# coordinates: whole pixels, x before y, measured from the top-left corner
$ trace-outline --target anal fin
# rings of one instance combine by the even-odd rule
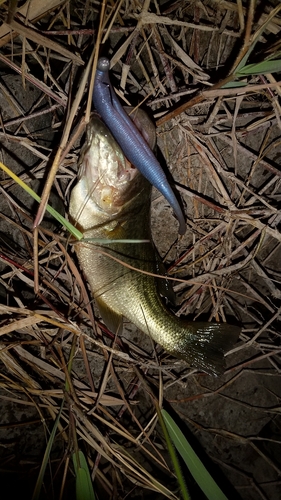
[[[100,298],[95,298],[99,311],[103,321],[107,327],[112,333],[116,334],[121,332],[123,327],[123,316],[115,311],[113,309],[106,305],[104,301]]]

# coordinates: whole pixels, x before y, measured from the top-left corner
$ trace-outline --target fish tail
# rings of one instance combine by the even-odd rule
[[[226,323],[221,323],[196,322],[189,323],[187,328],[189,335],[182,336],[179,344],[175,343],[173,347],[173,354],[178,357],[187,361],[190,365],[194,366],[211,375],[219,375],[223,373],[225,369],[225,361],[224,354],[231,349],[238,339],[241,329],[240,327],[230,325]]]

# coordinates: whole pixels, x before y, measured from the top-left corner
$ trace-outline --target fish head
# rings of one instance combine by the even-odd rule
[[[151,187],[149,183],[142,175],[126,158],[120,147],[106,126],[97,115],[93,114],[86,131],[86,139],[81,151],[78,167],[78,181],[71,194],[69,209],[70,216],[82,231],[93,228],[93,221],[99,219],[101,224],[111,220],[116,220],[134,206],[135,211],[138,210],[138,206],[143,204],[145,199],[149,199]],[[140,109],[133,113],[132,118],[152,149],[156,141],[155,127],[145,112]],[[133,108],[126,107],[126,111],[130,113]]]
[[[92,221],[97,219],[97,214],[102,219],[106,220],[116,216],[123,210],[125,205],[139,193],[142,176],[134,166],[127,160],[118,144],[104,123],[99,119],[97,115],[93,115],[88,125],[86,132],[86,140],[80,154],[78,176],[78,181],[71,194],[70,203],[70,215],[78,224],[82,230],[90,229],[92,225]]]
[[[94,114],[87,128],[86,137],[86,141],[81,153],[79,165],[79,180],[83,179],[87,193],[95,202],[100,209],[110,214],[116,214],[130,196],[130,187],[134,182],[139,173],[125,157],[120,147],[109,131],[105,124]]]

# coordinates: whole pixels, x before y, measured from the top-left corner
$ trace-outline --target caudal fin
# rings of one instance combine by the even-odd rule
[[[225,368],[225,363],[224,354],[234,346],[238,339],[241,329],[240,327],[230,325],[226,323],[193,322],[186,325],[190,335],[185,337],[186,341],[183,338],[179,344],[175,343],[172,353],[176,356],[187,361],[192,366],[196,367],[209,374],[215,375],[219,375],[223,373]]]

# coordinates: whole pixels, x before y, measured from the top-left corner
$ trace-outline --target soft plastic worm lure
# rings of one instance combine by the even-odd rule
[[[109,77],[109,60],[103,57],[98,60],[93,96],[93,102],[95,107],[123,151],[128,160],[148,179],[150,183],[160,191],[172,207],[179,222],[179,233],[184,234],[186,229],[185,222],[182,210],[161,166],[150,148],[133,122],[127,114],[120,103],[111,85]]]

